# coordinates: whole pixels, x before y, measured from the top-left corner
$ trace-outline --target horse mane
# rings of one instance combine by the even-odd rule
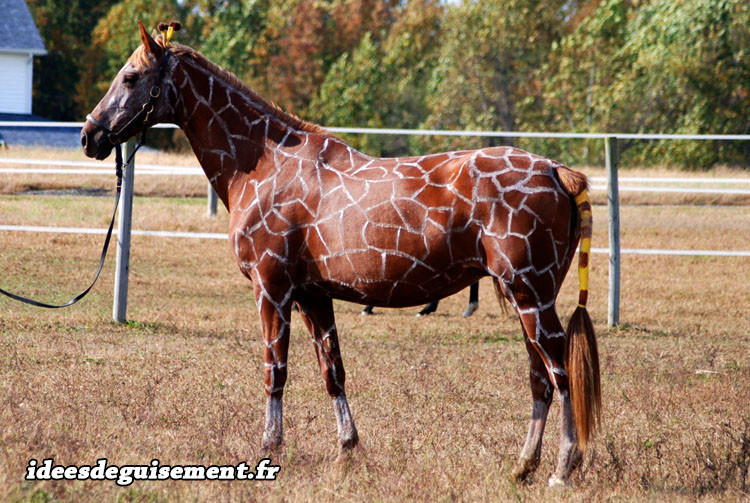
[[[166,44],[161,36],[156,36],[155,40],[164,49],[169,49],[175,56],[186,56],[200,66],[240,92],[266,112],[293,128],[312,133],[329,134],[325,128],[317,124],[306,121],[295,115],[285,111],[278,105],[265,99],[246,85],[243,81],[231,72],[212,62],[197,51],[187,46],[173,42]],[[141,44],[127,60],[137,68],[141,70],[154,64],[154,60]]]

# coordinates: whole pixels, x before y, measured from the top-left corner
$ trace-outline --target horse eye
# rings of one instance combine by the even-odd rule
[[[123,77],[123,81],[125,85],[131,87],[135,84],[138,79],[138,74],[134,73],[129,73],[131,74],[127,74]]]

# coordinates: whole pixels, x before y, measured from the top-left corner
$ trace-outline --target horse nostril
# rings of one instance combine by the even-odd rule
[[[87,136],[85,132],[81,132],[81,144],[83,148],[85,148],[87,144]]]

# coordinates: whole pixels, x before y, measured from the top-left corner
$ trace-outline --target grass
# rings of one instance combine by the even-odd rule
[[[749,498],[750,434],[750,320],[746,315],[750,284],[746,258],[622,256],[622,326],[607,330],[607,257],[592,255],[590,308],[599,335],[604,401],[603,425],[569,491],[549,493],[544,484],[556,461],[560,408],[552,406],[540,468],[529,485],[515,485],[507,478],[523,443],[531,410],[527,358],[517,319],[498,310],[489,280],[481,281],[480,309],[470,320],[459,318],[469,295],[464,291],[443,301],[435,316],[414,318],[418,309],[378,310],[372,318],[359,317],[360,306],[335,302],[347,378],[347,392],[364,448],[351,463],[336,463],[336,422],[314,358],[313,348],[298,316],[294,314],[285,407],[285,445],[276,459],[283,468],[277,482],[137,482],[123,489],[112,482],[22,481],[29,460],[53,457],[58,464],[91,464],[106,456],[111,464],[146,463],[156,457],[166,464],[257,463],[265,409],[261,335],[250,284],[239,272],[227,242],[133,237],[128,324],[111,323],[113,260],[109,259],[99,284],[80,305],[61,311],[42,311],[2,299],[0,306],[0,501],[348,501],[545,500],[556,498],[573,501],[733,501]],[[86,283],[95,268],[102,237],[5,232],[0,235],[0,287],[63,301]],[[742,207],[665,207],[653,193],[649,202],[622,206],[622,247],[748,249],[750,214]],[[2,224],[104,226],[112,204],[107,198],[0,196]],[[225,232],[226,216],[207,220],[203,199],[187,197],[178,204],[157,191],[150,197],[136,197],[134,228]],[[571,273],[562,290],[557,308],[564,319],[573,311],[577,281]],[[593,247],[606,247],[606,208],[596,204]]]
[[[114,168],[114,157],[113,155],[97,169],[111,168],[113,176],[99,175],[13,174],[0,174],[0,194],[16,194],[33,191],[68,189],[105,189],[113,191],[115,183]],[[145,175],[136,177],[134,191],[137,196],[162,196],[193,197],[206,195],[207,182],[204,176],[155,176]],[[0,150],[0,158],[27,158],[43,160],[84,161],[89,163],[93,160],[84,156],[80,149],[47,149],[28,147],[14,147]],[[136,156],[136,163],[165,165],[194,167],[198,166],[197,160],[191,155],[165,153],[140,150]],[[44,169],[45,166],[33,166],[2,162],[0,168],[25,168]]]

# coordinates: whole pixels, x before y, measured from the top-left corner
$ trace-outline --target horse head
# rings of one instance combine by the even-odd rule
[[[142,45],[137,48],[115,77],[108,91],[90,114],[81,132],[81,144],[86,156],[102,160],[109,156],[114,146],[124,142],[154,124],[171,120],[172,110],[167,94],[170,79],[169,56],[169,41],[173,31],[180,30],[180,24],[176,22],[159,24],[162,35],[155,38],[148,34],[143,24],[139,20],[139,26]]]

